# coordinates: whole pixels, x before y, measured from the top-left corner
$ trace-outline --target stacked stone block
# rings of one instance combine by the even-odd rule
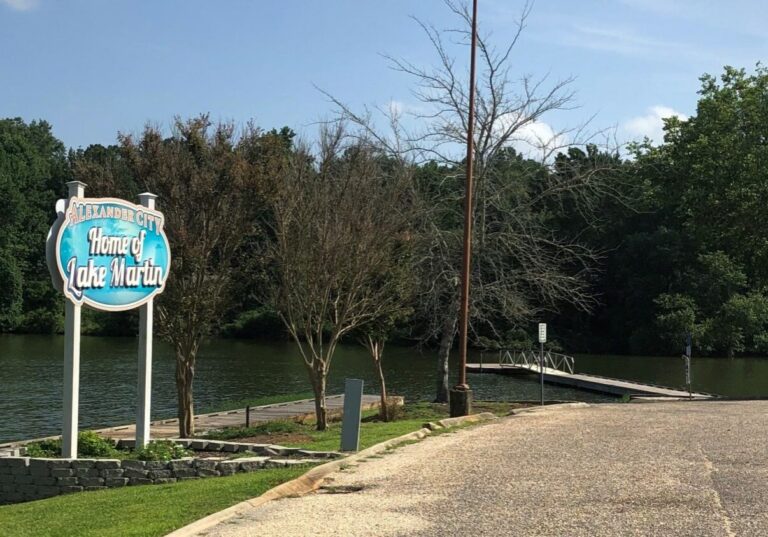
[[[221,451],[223,456],[218,458],[185,458],[166,462],[110,459],[65,459],[18,457],[0,457],[0,504],[4,504],[41,499],[62,494],[137,485],[164,484],[185,480],[232,475],[241,472],[252,472],[260,469],[310,463],[322,459],[337,457],[341,455],[334,452],[315,452],[280,446],[224,442],[214,442],[195,439],[178,441],[187,448],[209,451]],[[253,456],[225,460],[224,456],[240,453],[254,453]]]

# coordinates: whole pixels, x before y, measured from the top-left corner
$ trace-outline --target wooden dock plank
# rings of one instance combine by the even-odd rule
[[[559,370],[544,367],[544,381],[548,383],[579,388],[614,395],[634,394],[651,395],[680,398],[688,398],[690,394],[686,391],[618,379],[607,378],[584,374],[573,374]],[[539,366],[534,364],[522,365],[496,364],[498,363],[482,364],[467,364],[467,372],[478,373],[512,374],[516,372],[539,374]],[[692,397],[696,399],[710,399],[712,395],[693,392]]]

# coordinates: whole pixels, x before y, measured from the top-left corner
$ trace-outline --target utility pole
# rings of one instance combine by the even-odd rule
[[[460,321],[460,349],[459,382],[450,392],[450,416],[461,416],[471,414],[472,392],[467,382],[466,373],[470,282],[473,196],[473,148],[474,126],[475,76],[477,29],[477,18],[478,0],[473,0],[472,28],[471,33],[471,52],[469,90],[469,106],[467,124],[467,141],[464,230]]]

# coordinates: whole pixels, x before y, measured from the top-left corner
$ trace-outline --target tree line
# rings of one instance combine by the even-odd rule
[[[484,196],[487,225],[478,230],[475,271],[509,270],[509,282],[476,289],[476,315],[484,319],[473,331],[476,344],[530,345],[530,323],[541,317],[558,327],[560,345],[574,352],[673,354],[680,348],[681,334],[693,332],[699,352],[709,354],[766,353],[768,247],[763,236],[768,224],[764,208],[768,192],[765,152],[768,74],[762,66],[752,73],[727,67],[719,80],[709,75],[703,77],[697,113],[684,121],[674,118],[666,119],[665,142],[654,146],[648,141],[631,146],[629,157],[599,151],[596,146],[567,149],[547,167],[507,146],[495,159],[493,172],[508,189],[505,196]],[[0,215],[0,273],[3,284],[0,330],[21,333],[61,333],[63,304],[50,284],[42,246],[53,216],[54,201],[66,194],[65,182],[77,178],[89,183],[89,194],[135,192],[142,188],[130,169],[122,145],[97,145],[70,151],[54,137],[47,121],[0,120],[0,192],[5,206]],[[566,175],[577,170],[581,174],[605,174],[607,183],[622,191],[622,198],[606,196],[592,200],[594,215],[587,220],[574,200],[554,200],[536,209],[538,219],[547,221],[554,237],[579,238],[587,258],[581,268],[573,260],[565,264],[578,270],[563,277],[583,278],[578,288],[588,298],[586,308],[572,308],[572,300],[548,301],[519,289],[515,300],[492,299],[500,284],[530,285],[528,270],[547,272],[548,266],[513,264],[514,245],[490,244],[504,225],[521,224],[520,199],[529,200],[551,175]],[[216,335],[276,339],[288,336],[273,306],[261,296],[262,276],[236,279],[231,301],[211,330]],[[412,167],[413,182],[439,222],[434,231],[455,231],[461,224],[462,168],[433,160]],[[433,296],[424,295],[398,323],[398,340],[425,339],[439,344],[440,320],[427,312],[443,309],[437,286],[432,287]],[[275,154],[284,156],[296,151],[294,133],[288,128],[251,134],[251,156],[268,175]],[[88,312],[83,332],[96,335],[125,335],[135,333],[131,314],[110,315]],[[434,234],[423,255],[433,264],[444,260],[435,253],[449,241]],[[236,270],[251,270],[253,261],[243,252]],[[510,321],[491,329],[493,312]],[[455,285],[446,271],[444,284]],[[484,255],[500,257],[486,262]]]
[[[62,331],[63,300],[52,288],[45,263],[44,244],[56,199],[65,196],[67,180],[87,182],[89,195],[134,198],[143,190],[158,194],[174,258],[167,289],[157,302],[160,332],[175,349],[181,435],[193,430],[192,391],[197,350],[204,338],[212,335],[294,340],[315,393],[319,428],[325,425],[325,382],[337,345],[357,341],[368,349],[379,374],[386,341],[435,347],[438,358],[436,400],[448,398],[448,358],[457,329],[465,162],[455,149],[466,133],[466,92],[438,32],[424,25],[440,62],[429,71],[395,59],[393,66],[416,79],[417,94],[432,111],[403,122],[397,110],[388,111],[383,131],[368,112],[359,113],[334,98],[336,116],[321,127],[314,144],[299,140],[290,128],[264,131],[253,124],[213,123],[207,115],[175,120],[169,133],[150,126],[137,135],[119,135],[116,144],[67,150],[46,121],[0,120],[0,195],[6,204],[0,215],[0,331],[23,333],[56,333]],[[768,71],[759,65],[752,73],[727,67],[719,77],[703,75],[697,112],[688,119],[666,119],[664,143],[633,143],[623,152],[579,137],[579,132],[526,142],[534,151],[521,151],[520,135],[546,113],[569,105],[569,80],[545,86],[543,80],[524,79],[515,87],[508,78],[509,48],[496,49],[481,36],[475,168],[476,172],[470,335],[475,347],[531,347],[534,322],[548,321],[560,347],[570,352],[677,354],[689,332],[699,354],[765,353],[768,348],[768,275],[766,145],[768,110]],[[84,310],[83,334],[134,335],[136,313],[108,314]],[[466,11],[454,5],[458,19],[466,21]],[[381,397],[386,401],[385,381],[381,373]]]

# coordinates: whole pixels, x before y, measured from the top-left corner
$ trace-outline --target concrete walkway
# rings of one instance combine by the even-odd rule
[[[335,475],[334,490],[272,502],[205,532],[208,537],[263,536],[585,536],[768,536],[768,402],[667,402],[648,404],[605,404],[582,408],[546,409],[500,420],[492,424],[430,438]]]

